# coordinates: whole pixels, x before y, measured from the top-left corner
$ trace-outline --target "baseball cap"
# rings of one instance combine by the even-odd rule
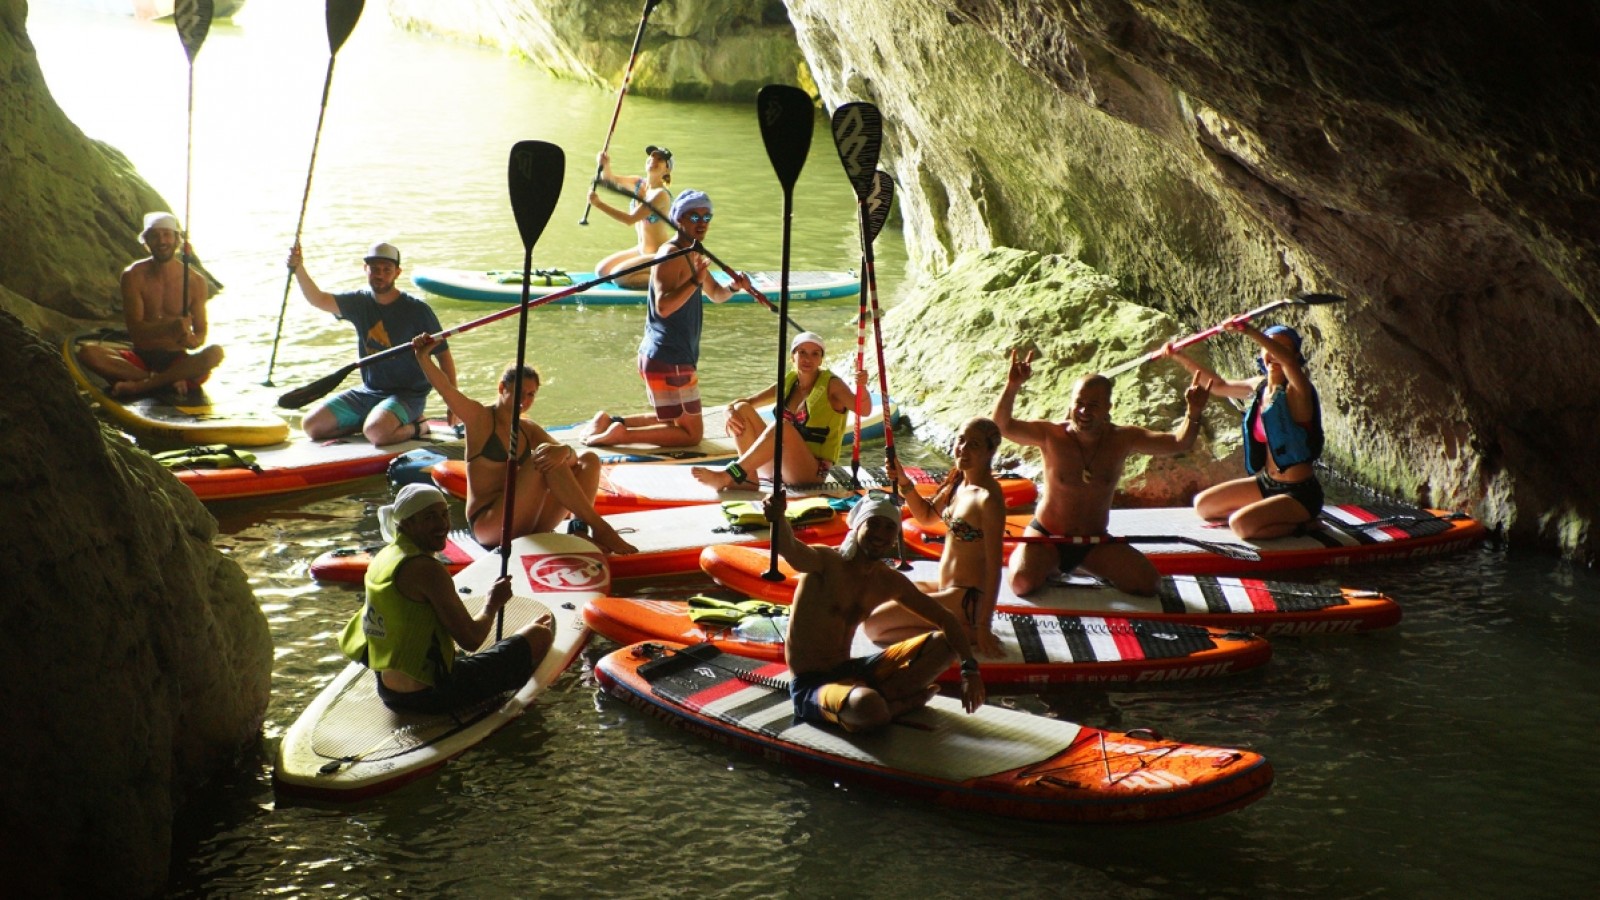
[[[170,212],[159,211],[147,213],[144,218],[143,228],[140,234],[142,236],[152,230],[160,228],[169,229],[176,232],[181,231],[177,218]]]
[[[808,343],[814,343],[825,352],[825,345],[823,340],[820,335],[809,331],[797,334],[790,342],[790,352],[793,353],[801,344]]]
[[[647,155],[661,155],[667,163],[669,171],[673,170],[674,164],[672,151],[665,147],[654,145],[648,145],[645,151]]]
[[[387,260],[399,265],[401,260],[400,251],[392,244],[385,242],[374,243],[365,256],[364,261],[369,263],[375,260]]]

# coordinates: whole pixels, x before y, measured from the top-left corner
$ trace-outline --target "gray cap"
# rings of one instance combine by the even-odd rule
[[[398,266],[401,260],[400,252],[396,246],[386,242],[374,243],[365,256],[364,261],[369,263],[375,260],[389,260]]]

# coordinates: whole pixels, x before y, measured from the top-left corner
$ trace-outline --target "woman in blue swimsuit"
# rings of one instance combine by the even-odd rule
[[[521,401],[514,401],[516,365],[508,366],[500,380],[495,403],[489,407],[466,396],[450,382],[428,352],[435,340],[431,334],[420,334],[411,342],[424,374],[456,417],[465,425],[467,457],[467,517],[474,539],[486,547],[497,547],[502,541],[506,468],[513,454],[518,462],[516,493],[510,539],[527,534],[553,531],[570,514],[589,526],[594,540],[607,553],[626,554],[636,552],[593,507],[600,474],[600,459],[593,453],[582,453],[553,439],[537,424],[521,416],[531,407],[541,383],[537,372],[530,367],[523,368]]]
[[[674,233],[673,223],[657,215],[651,208],[665,212],[674,201],[670,188],[674,155],[666,148],[652,145],[646,148],[647,160],[645,176],[614,176],[610,170],[608,154],[602,152],[598,159],[603,179],[631,192],[634,197],[626,211],[606,203],[595,190],[591,190],[588,199],[592,206],[618,222],[635,227],[637,242],[633,247],[608,255],[596,265],[596,274],[603,275],[654,259],[661,244],[670,239]],[[649,270],[617,279],[618,286],[641,289],[649,283]]]
[[[953,467],[949,477],[931,499],[923,498],[902,470],[893,472],[901,484],[907,510],[924,527],[943,521],[949,531],[940,560],[938,585],[918,584],[919,588],[953,611],[964,623],[978,653],[992,658],[1003,654],[992,625],[1003,559],[1003,538],[1006,512],[1002,489],[993,473],[992,462],[1002,437],[994,421],[979,416],[964,423],[955,441]],[[928,623],[899,604],[887,603],[875,610],[864,624],[867,636],[877,643],[891,643],[928,629]]]

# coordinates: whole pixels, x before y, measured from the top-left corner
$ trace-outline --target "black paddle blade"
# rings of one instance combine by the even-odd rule
[[[777,176],[786,193],[792,191],[807,158],[814,128],[815,107],[810,96],[800,89],[792,86],[772,84],[762,87],[757,98],[759,127],[767,154]]]
[[[881,114],[873,104],[862,102],[850,102],[837,107],[831,118],[833,139],[841,161],[859,202],[865,202],[873,187],[874,177],[881,149],[883,135]]]
[[[279,407],[287,409],[298,409],[325,396],[340,385],[347,376],[359,366],[353,363],[345,366],[333,373],[303,387],[286,392],[277,401]]]
[[[347,40],[360,17],[364,6],[364,0],[327,0],[326,11],[326,24],[330,55],[335,55]]]
[[[192,65],[209,31],[214,15],[214,0],[176,0],[173,17],[182,44]]]
[[[1306,293],[1296,297],[1295,302],[1308,305],[1316,305],[1343,302],[1347,299],[1343,296],[1326,293]]]
[[[863,200],[865,207],[865,219],[867,226],[866,240],[869,245],[873,243],[883,227],[890,213],[894,196],[894,183],[891,176],[881,170],[876,170],[874,174],[870,191]]]
[[[516,143],[510,151],[508,171],[510,201],[525,251],[531,250],[548,223],[561,193],[564,176],[564,151],[558,146],[544,141],[529,140]]]

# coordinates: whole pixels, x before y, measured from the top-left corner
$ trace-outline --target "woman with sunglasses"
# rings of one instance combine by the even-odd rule
[[[588,198],[590,205],[617,221],[635,228],[638,241],[634,246],[607,256],[596,265],[596,273],[601,276],[654,259],[658,248],[674,234],[673,225],[651,210],[668,208],[673,199],[670,189],[673,165],[673,153],[668,148],[651,145],[646,148],[647,159],[644,176],[614,176],[609,165],[609,156],[605,151],[599,154],[598,160],[603,180],[630,192],[633,197],[626,212],[605,202],[592,188]],[[648,270],[616,279],[619,286],[635,289],[645,288],[649,280]]]

